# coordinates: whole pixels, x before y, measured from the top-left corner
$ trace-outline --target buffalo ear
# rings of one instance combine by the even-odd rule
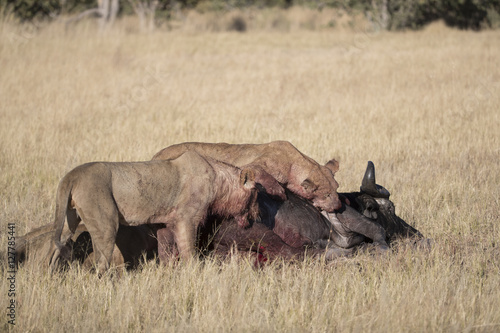
[[[314,182],[309,179],[305,179],[301,184],[301,186],[305,191],[307,193],[312,193],[317,187]]]
[[[329,161],[325,164],[326,169],[327,167],[334,175],[339,169],[339,162],[337,160],[333,159]]]
[[[254,188],[255,186],[255,174],[253,170],[249,169],[242,169],[240,175],[240,185],[241,185],[247,188]]]

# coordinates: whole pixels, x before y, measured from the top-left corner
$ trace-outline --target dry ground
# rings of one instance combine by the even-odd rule
[[[65,274],[50,276],[42,269],[23,267],[15,274],[16,326],[7,324],[9,277],[5,261],[2,266],[0,330],[44,332],[92,331],[211,332],[229,331],[296,332],[429,332],[494,332],[500,330],[500,118],[500,34],[497,30],[478,33],[450,30],[438,24],[419,32],[385,33],[325,29],[284,31],[255,29],[243,34],[229,32],[161,31],[145,35],[133,31],[121,23],[107,33],[99,36],[92,25],[84,23],[66,32],[57,23],[38,32],[3,24],[0,42],[0,250],[4,261],[7,255],[7,223],[14,223],[17,236],[53,220],[55,193],[59,179],[73,167],[92,160],[121,161],[150,159],[156,151],[170,144],[191,140],[240,143],[285,139],[321,163],[333,157],[341,161],[340,191],[357,190],[368,159],[377,166],[377,180],[391,191],[398,214],[436,242],[431,252],[400,251],[384,258],[359,256],[325,265],[310,260],[297,265],[277,264],[256,272],[245,259],[220,264],[209,259],[188,267],[159,267],[149,262],[141,271],[126,273],[122,278],[98,278],[75,267]]]

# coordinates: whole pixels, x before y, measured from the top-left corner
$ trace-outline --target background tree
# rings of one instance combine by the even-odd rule
[[[139,18],[139,22],[141,31],[145,31],[147,30],[152,31],[154,28],[154,23],[156,10],[159,4],[159,0],[128,0],[128,1]]]
[[[142,30],[150,30],[154,27],[155,17],[166,19],[172,17],[168,13],[173,10],[195,8],[203,5],[203,9],[214,10],[226,10],[234,8],[256,7],[261,8],[278,6],[284,8],[288,8],[295,5],[304,6],[320,10],[325,7],[341,8],[349,14],[362,12],[373,25],[375,29],[392,30],[417,29],[436,19],[443,19],[447,25],[458,28],[478,30],[488,27],[500,27],[500,0],[126,0],[81,0],[0,0],[1,12],[6,13],[13,13],[21,22],[37,20],[48,20],[56,18],[60,13],[75,15],[75,19],[84,17],[92,14],[99,16],[101,27],[112,24],[117,15],[128,15],[134,13],[139,17],[140,25]]]

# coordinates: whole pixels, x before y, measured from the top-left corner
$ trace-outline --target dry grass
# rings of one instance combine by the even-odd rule
[[[35,34],[9,25],[2,25],[0,48],[0,192],[2,207],[0,214],[1,254],[5,261],[7,223],[15,223],[17,235],[52,221],[57,181],[73,167],[91,160],[146,160],[164,146],[185,141],[265,142],[277,139],[289,140],[305,153],[323,163],[334,156],[342,162],[338,178],[342,191],[357,190],[368,159],[375,161],[378,181],[392,191],[398,214],[436,242],[432,252],[401,251],[385,258],[359,257],[324,265],[310,260],[297,265],[277,264],[255,272],[244,259],[221,264],[208,260],[190,266],[158,267],[149,262],[141,271],[126,273],[123,277],[100,279],[75,267],[65,274],[50,276],[42,269],[23,267],[16,274],[16,330],[24,332],[87,331],[173,331],[354,332],[365,330],[372,332],[439,331],[493,332],[500,330],[500,200],[500,99],[500,35],[494,31],[478,33],[454,31],[437,24],[419,33],[370,33],[335,30],[253,31],[246,33],[195,33],[191,31],[158,32],[147,35],[133,33],[124,22],[100,37],[91,25],[84,23],[65,33],[56,23]],[[0,288],[2,314],[1,331],[14,328],[6,323],[8,284],[3,277]],[[1,263],[2,276],[8,276],[6,265]]]

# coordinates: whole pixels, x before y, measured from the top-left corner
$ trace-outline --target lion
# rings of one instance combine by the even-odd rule
[[[131,269],[138,266],[143,258],[150,259],[156,257],[158,244],[156,235],[157,229],[163,227],[163,225],[149,224],[134,226],[128,226],[120,224],[117,233],[116,240],[116,244],[114,248],[110,265],[117,268],[122,267],[127,269]],[[54,225],[51,223],[34,229],[22,236],[16,237],[15,256],[15,264],[18,265],[24,263],[39,263],[43,256],[47,251],[55,232]],[[73,235],[68,228],[64,228],[61,237],[61,243],[71,250],[68,260],[80,262],[84,268],[88,269],[94,266],[94,258],[92,245],[90,236],[85,224],[80,223]]]
[[[334,178],[334,174],[338,169],[338,163],[333,160],[322,166],[311,158],[303,154],[288,141],[274,141],[266,144],[238,144],[190,142],[173,145],[165,148],[154,155],[153,160],[162,160],[173,159],[188,151],[195,151],[203,156],[226,162],[241,168],[250,167],[256,171],[255,181],[263,186],[269,194],[278,196],[282,199],[286,198],[285,192],[282,185],[292,192],[312,202],[314,206],[330,213],[342,206],[337,193],[338,184]]]
[[[61,258],[67,257],[71,251],[61,240],[65,218],[72,234],[82,220],[91,235],[97,272],[101,275],[109,268],[119,224],[134,226],[150,223],[162,223],[172,230],[180,257],[185,260],[190,260],[194,254],[197,227],[204,222],[207,215],[214,215],[224,217],[234,217],[239,225],[244,226],[248,224],[248,219],[257,219],[259,212],[256,200],[257,194],[253,171],[249,169],[241,170],[231,165],[203,157],[191,150],[171,161],[124,162],[93,162],[78,166],[63,177],[59,184],[56,197],[56,205],[54,225],[55,231],[53,242],[47,257],[50,266],[53,270]]]
[[[111,260],[110,265],[115,268],[132,269],[136,268],[146,260],[150,260],[156,258],[158,245],[156,233],[158,229],[164,226],[161,224],[146,224],[135,226],[128,226],[120,224],[117,232],[116,241]],[[89,269],[93,268],[95,264],[95,260],[91,237],[85,225],[80,223],[76,232],[71,239],[72,255],[71,260],[75,260],[80,262],[84,268]]]
[[[53,224],[48,224],[34,229],[22,236],[16,237],[15,252],[15,264],[17,265],[26,261],[29,259],[32,262],[38,262],[43,253],[47,251],[46,246],[50,244],[50,241],[54,234],[55,230]],[[71,242],[71,236],[67,228],[62,232],[61,241],[66,244]],[[77,231],[75,235],[79,234]]]

